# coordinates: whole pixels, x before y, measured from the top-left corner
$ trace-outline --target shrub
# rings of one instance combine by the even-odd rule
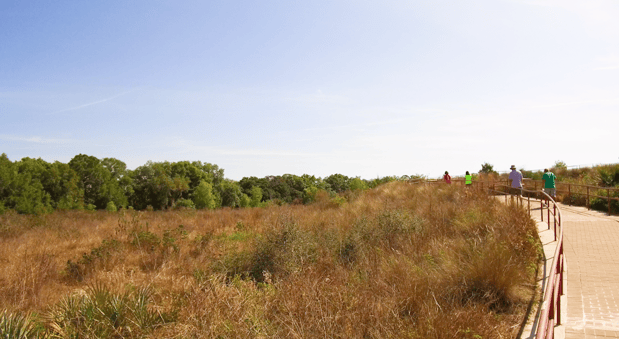
[[[250,206],[253,207],[259,207],[261,204],[262,199],[263,195],[261,187],[255,186],[251,188],[251,197]]]
[[[247,194],[242,194],[241,196],[239,205],[241,208],[250,207],[251,200]]]
[[[601,211],[608,212],[609,207],[608,206],[608,199],[596,197],[591,197],[590,204],[591,208],[597,210]],[[619,213],[619,200],[610,200],[610,209],[611,213]],[[607,196],[607,191],[601,190],[594,193],[593,194],[601,196]],[[619,198],[619,191],[614,191],[616,192],[611,192],[611,197],[615,198]]]
[[[300,229],[297,224],[291,221],[286,221],[266,231],[261,237],[256,239],[252,250],[231,253],[220,262],[217,271],[225,273],[229,278],[239,275],[245,278],[249,278],[257,282],[265,282],[265,274],[271,277],[276,278],[300,271],[306,265],[316,260],[318,244],[316,238],[307,232]]]
[[[75,262],[68,260],[64,271],[65,277],[75,281],[81,282],[89,273],[93,272],[98,265],[105,265],[112,256],[120,251],[122,247],[121,243],[114,239],[109,240],[103,240],[101,246],[92,249],[90,253],[84,253],[80,259]]]
[[[195,205],[193,201],[189,199],[180,199],[176,201],[175,207],[180,208],[185,208],[194,209],[195,207]]]
[[[208,209],[214,209],[216,205],[215,198],[213,194],[213,186],[205,181],[201,181],[199,185],[195,188],[192,199],[193,199],[196,208],[201,209],[205,208]]]
[[[316,199],[319,190],[320,189],[314,186],[310,186],[312,187],[305,188],[304,191],[303,197],[303,201],[306,205],[307,204],[311,203],[317,200]]]
[[[146,251],[149,252],[155,252],[160,248],[161,240],[157,235],[147,230],[140,230],[132,232],[132,236],[131,245]]]
[[[113,201],[109,201],[106,206],[106,210],[109,212],[117,212],[117,208],[114,202]]]

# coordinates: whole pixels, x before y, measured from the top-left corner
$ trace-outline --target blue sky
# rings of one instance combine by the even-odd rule
[[[371,178],[388,175],[421,174],[439,178],[446,169],[453,175],[478,171],[485,161],[504,171],[512,164],[524,169],[544,169],[559,160],[571,165],[619,162],[619,1],[524,0],[450,1],[344,0],[282,1],[15,1],[0,1],[0,151],[13,160],[29,157],[66,162],[79,153],[121,159],[132,169],[150,161],[198,160],[218,164],[229,178],[306,173],[323,177],[334,173]]]

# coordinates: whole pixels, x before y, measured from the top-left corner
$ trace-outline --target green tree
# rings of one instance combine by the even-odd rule
[[[133,182],[133,188],[134,192],[131,204],[139,209],[143,209],[150,205],[156,209],[164,209],[173,206],[176,200],[181,199],[185,193],[189,191],[189,179],[179,175],[174,176],[172,170],[172,164],[168,162],[153,162],[149,161],[144,165],[137,168],[131,173]]]
[[[76,173],[80,179],[78,185],[80,190],[84,191],[84,205],[93,204],[99,209],[104,209],[109,201],[113,201],[116,206],[126,206],[128,202],[127,195],[131,193],[130,182],[128,179],[123,179],[126,174],[126,166],[122,161],[111,158],[106,158],[103,161],[93,156],[80,154],[69,160],[69,165]],[[123,183],[126,187],[121,187],[121,182]]]
[[[216,205],[212,190],[212,185],[203,180],[194,190],[192,199],[194,202],[196,208],[201,209],[205,208],[208,209],[214,209]]]
[[[354,177],[356,178],[351,179],[349,184],[350,190],[363,190],[368,189],[368,187],[367,183],[358,177]]]
[[[480,175],[481,173],[485,174],[498,173],[493,169],[493,165],[486,162],[487,163],[482,164],[482,167],[480,171],[479,170]]]
[[[106,200],[105,204],[97,205],[97,202],[101,202],[101,190],[106,180],[109,180],[109,172],[107,172],[97,157],[80,154],[72,158],[68,163],[70,167],[78,176],[80,180],[78,186],[84,193],[84,203],[87,205],[92,204],[100,208],[104,208],[108,202]]]
[[[12,163],[4,153],[0,158],[0,189],[1,195],[0,199],[6,208],[13,209],[22,214],[38,214],[52,211],[51,199],[50,195],[46,192],[41,181],[47,170],[47,163],[41,159],[37,159],[23,158],[22,161]]]
[[[247,194],[241,193],[242,194],[240,200],[239,207],[243,208],[250,207],[251,200]]]
[[[333,174],[324,179],[324,181],[328,183],[331,190],[332,190],[337,193],[340,193],[346,191],[350,189],[350,178],[344,175],[340,174]]]
[[[321,191],[318,187],[314,186],[310,186],[304,190],[304,196],[303,201],[305,204],[309,204],[314,202],[316,201],[316,197],[319,191]]]
[[[262,189],[258,186],[253,186],[251,190],[251,197],[250,206],[253,207],[259,207],[261,203],[262,199]]]
[[[241,198],[243,194],[240,187],[238,183],[231,180],[225,180],[221,182],[219,187],[221,194],[221,206],[227,207],[231,207],[235,208],[240,206]]]
[[[558,160],[557,160],[554,165],[553,168],[558,169],[567,169],[567,166],[565,162]]]

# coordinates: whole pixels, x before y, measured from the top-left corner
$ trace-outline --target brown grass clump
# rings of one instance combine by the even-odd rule
[[[40,336],[214,338],[500,338],[516,336],[535,285],[534,276],[540,254],[535,226],[524,211],[459,187],[422,186],[393,182],[362,193],[350,194],[346,199],[318,196],[315,204],[209,211],[181,210],[160,212],[57,212],[44,216],[0,215],[0,308],[7,314],[28,314]]]

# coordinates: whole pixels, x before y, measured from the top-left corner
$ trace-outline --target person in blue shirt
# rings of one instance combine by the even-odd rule
[[[511,180],[511,185],[512,191],[516,191],[517,192],[522,196],[523,183],[522,184],[523,177],[521,173],[521,172],[516,169],[515,165],[511,165],[510,169],[512,170],[509,175],[509,180]]]

